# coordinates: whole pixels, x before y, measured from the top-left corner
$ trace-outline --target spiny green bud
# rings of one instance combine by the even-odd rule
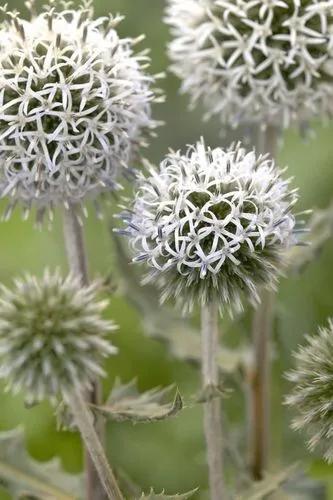
[[[82,287],[79,281],[71,275],[63,279],[59,271],[52,273],[46,271],[40,280],[30,275],[15,280],[13,290],[0,285],[0,377],[7,380],[7,390],[24,393],[29,404],[44,399],[50,399],[53,403],[58,396],[74,386],[82,390],[90,388],[92,381],[104,374],[101,364],[103,358],[117,351],[107,338],[108,334],[116,328],[113,322],[102,318],[101,314],[107,305],[107,301],[99,301],[97,296],[102,284],[97,281],[86,287]]]
[[[316,336],[307,336],[307,345],[300,347],[295,354],[296,368],[288,373],[287,377],[294,385],[292,392],[286,399],[286,403],[297,412],[298,416],[293,420],[292,427],[296,430],[305,430],[309,438],[307,443],[311,451],[317,449],[322,453],[325,460],[333,464],[333,339],[333,320],[329,319],[328,328],[321,328]]]

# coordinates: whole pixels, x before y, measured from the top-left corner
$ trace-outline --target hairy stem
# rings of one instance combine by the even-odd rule
[[[207,458],[209,473],[210,500],[221,500],[225,499],[224,492],[223,461],[222,417],[221,410],[221,402],[219,397],[211,397],[204,405],[204,430],[205,434]],[[208,392],[211,389],[217,388],[219,381],[219,372],[217,359],[219,343],[218,320],[218,307],[216,303],[212,303],[202,307],[202,375],[203,389]]]
[[[268,465],[270,438],[270,403],[271,381],[271,344],[274,314],[275,293],[271,291],[263,290],[261,294],[261,302],[254,314],[252,326],[253,355],[253,362],[249,369],[248,377],[249,389],[248,404],[249,408],[248,415],[249,420],[248,425],[248,438],[250,465],[251,474],[254,480],[261,480]],[[268,127],[261,137],[259,148],[261,153],[270,153],[274,159],[276,153],[278,132],[275,127]]]
[[[93,418],[87,405],[79,391],[74,389],[71,393],[65,395],[66,402],[67,402],[74,417],[75,422],[79,429],[91,458],[91,460],[95,467],[108,499],[113,500],[124,500],[119,488],[111,468],[107,460],[105,453],[93,424]],[[102,497],[95,495],[93,499],[97,500]]]
[[[69,266],[72,273],[79,278],[82,285],[85,286],[89,284],[88,265],[84,239],[83,230],[75,213],[75,206],[70,206],[64,213],[64,229],[65,243]]]
[[[83,231],[75,212],[75,206],[70,206],[64,213],[64,235],[69,267],[72,273],[80,279],[82,286],[89,285],[88,263],[85,246]],[[85,464],[86,486],[86,496],[87,500],[94,500],[97,498],[101,499],[105,498],[104,491],[89,453],[86,450]],[[97,405],[102,403],[101,385],[97,379],[91,391],[87,396],[88,402]],[[96,428],[101,442],[105,443],[105,428],[103,418],[98,418],[96,422]]]

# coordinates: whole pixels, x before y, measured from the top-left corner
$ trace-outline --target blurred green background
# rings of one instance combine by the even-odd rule
[[[282,280],[279,296],[278,312],[275,325],[276,361],[272,396],[274,401],[274,434],[273,439],[274,463],[276,467],[300,460],[310,467],[312,477],[322,480],[325,486],[324,496],[318,493],[312,498],[333,498],[333,468],[323,464],[315,457],[310,457],[300,436],[292,434],[288,429],[290,414],[281,403],[286,386],[281,373],[291,365],[291,352],[302,340],[303,334],[312,332],[333,313],[333,244],[329,243],[318,259],[300,276]],[[186,491],[199,485],[203,493],[207,487],[204,451],[201,430],[201,408],[186,409],[177,419],[148,425],[112,424],[108,426],[108,451],[113,464],[125,470],[133,480],[147,490],[152,486],[158,491],[164,489],[171,493]],[[113,274],[117,290],[108,313],[121,326],[113,341],[119,348],[119,355],[108,361],[109,377],[105,384],[105,392],[110,388],[115,377],[119,376],[125,382],[137,376],[140,389],[144,390],[159,385],[165,386],[175,382],[186,398],[196,392],[199,384],[199,373],[195,367],[173,359],[164,345],[146,337],[143,332],[140,314],[123,293],[107,222],[97,222],[92,212],[86,227],[91,274]],[[333,126],[323,127],[314,125],[316,137],[304,143],[296,131],[286,132],[279,156],[281,166],[288,165],[290,174],[295,177],[295,185],[299,186],[301,195],[300,208],[326,207],[333,197]],[[2,392],[0,396],[0,430],[12,429],[20,424],[24,425],[27,449],[36,460],[47,461],[57,455],[66,470],[75,473],[80,471],[82,466],[82,452],[78,436],[70,433],[58,433],[52,411],[46,403],[31,409],[25,409],[22,398],[15,398]],[[17,213],[9,222],[0,224],[0,280],[9,284],[12,277],[27,270],[39,275],[45,267],[66,267],[60,216],[51,231],[34,229],[32,220],[23,223]],[[188,100],[178,94],[179,81],[169,74],[161,84],[167,96],[165,104],[156,106],[155,116],[166,121],[145,156],[157,162],[171,147],[175,149],[197,140],[202,135],[211,146],[223,144],[218,121],[203,124],[201,109],[191,113],[187,110]],[[119,12],[127,17],[120,27],[121,34],[135,37],[143,32],[147,36],[142,46],[151,47],[152,71],[157,73],[168,69],[166,47],[168,31],[162,20],[165,1],[159,0],[95,0],[96,15]],[[230,423],[230,436],[242,436],[244,420],[241,395],[237,389],[225,403]],[[232,324],[227,318],[221,326],[227,331],[226,339],[230,346],[249,342],[249,314]],[[23,9],[23,0],[9,0],[9,7]],[[0,500],[8,497],[0,493]],[[205,498],[202,492],[197,498]]]

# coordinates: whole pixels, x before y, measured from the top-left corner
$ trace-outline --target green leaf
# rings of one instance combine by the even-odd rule
[[[65,473],[61,468],[59,460],[55,459],[47,463],[39,463],[31,458],[26,451],[24,441],[24,434],[21,428],[12,431],[0,433],[0,484],[16,499],[29,496],[37,499],[46,500],[74,500],[82,497],[83,492],[82,485],[82,477],[77,475],[75,476]]]
[[[325,245],[333,236],[333,204],[326,209],[315,211],[308,225],[310,231],[309,235],[306,239],[307,246],[298,246],[293,248],[289,251],[288,258],[289,266],[293,272],[299,273],[302,272],[307,266],[319,257]]]
[[[114,243],[117,256],[118,266],[121,272],[121,282],[123,290],[132,303],[140,312],[143,318],[144,328],[144,334],[164,343],[175,358],[197,364],[201,364],[201,343],[200,332],[172,308],[165,306],[161,307],[158,297],[160,295],[152,285],[140,286],[140,275],[135,267],[128,264],[130,258],[122,243],[118,237],[114,237]],[[243,365],[246,354],[246,350],[242,348],[238,350],[219,347],[219,365],[222,372],[226,374],[231,374],[240,369]]]
[[[147,495],[143,493],[141,497],[140,496],[140,500],[186,500],[192,497],[198,490],[199,489],[195,489],[191,491],[183,494],[170,495],[166,495],[163,490],[163,492],[159,494],[154,493],[153,489]]]
[[[175,391],[173,386],[162,389],[159,387],[140,393],[137,388],[136,379],[124,385],[117,379],[109,397],[105,404],[100,406],[94,406],[93,409],[100,412],[116,421],[130,421],[134,423],[144,423],[160,421],[177,415],[183,408],[183,400],[177,389],[174,396],[170,401],[171,393]]]
[[[279,490],[295,473],[297,468],[296,463],[286,469],[273,474],[267,473],[264,479],[256,483],[251,487],[247,488],[246,492],[236,495],[235,500],[262,500]]]

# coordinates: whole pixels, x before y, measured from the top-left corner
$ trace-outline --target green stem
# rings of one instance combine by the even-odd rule
[[[270,433],[270,399],[271,377],[271,342],[273,321],[274,303],[274,294],[270,291],[265,290],[261,295],[261,303],[254,315],[253,320],[253,335],[254,365],[249,379],[250,383],[250,427],[249,434],[251,458],[250,466],[252,476],[254,480],[261,480],[268,466]]]
[[[82,286],[87,286],[89,283],[88,262],[84,238],[83,229],[75,213],[75,206],[71,206],[64,211],[64,235],[69,267],[72,273],[79,278]],[[86,487],[86,496],[87,500],[103,499],[104,493],[94,465],[91,460],[90,454],[86,451],[85,465]],[[102,388],[100,383],[97,379],[87,397],[89,403],[97,405],[102,403]],[[105,427],[103,419],[100,416],[96,421],[96,428],[101,442],[105,444]]]
[[[104,489],[109,500],[123,500],[123,498],[111,468],[108,462],[103,448],[93,425],[93,418],[79,390],[74,389],[72,392],[64,395],[66,401],[69,406],[86,446]],[[95,494],[94,499],[96,500],[101,498]]]
[[[223,450],[222,421],[221,404],[220,398],[213,397],[204,403],[204,427],[209,475],[210,496],[211,500],[224,500]],[[218,322],[218,307],[216,303],[212,303],[202,307],[202,379],[204,391],[213,388],[217,389],[219,382],[219,371],[217,358],[218,354],[219,341]]]
[[[249,390],[248,405],[249,407],[248,438],[250,458],[250,466],[251,474],[254,480],[261,480],[268,466],[270,441],[270,403],[271,381],[271,347],[274,313],[275,293],[271,291],[263,290],[261,294],[261,302],[254,314],[252,326],[253,355],[253,362],[249,370],[248,376]],[[275,127],[268,127],[264,133],[259,148],[261,153],[270,153],[274,159],[276,153],[278,132]]]

